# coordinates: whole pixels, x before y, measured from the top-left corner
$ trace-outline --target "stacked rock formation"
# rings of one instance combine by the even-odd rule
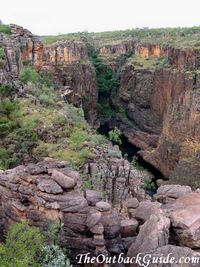
[[[186,253],[191,256],[199,257],[198,251],[200,247],[199,223],[200,219],[200,214],[199,210],[200,202],[200,192],[192,192],[191,188],[187,186],[166,185],[159,187],[153,203],[150,199],[137,198],[136,195],[130,194],[122,201],[123,209],[113,208],[112,202],[107,202],[102,199],[102,194],[98,191],[83,188],[79,173],[70,168],[67,162],[61,162],[51,159],[46,159],[38,164],[29,164],[26,166],[20,166],[0,173],[0,229],[2,238],[9,224],[15,222],[19,222],[26,219],[32,225],[43,227],[47,219],[51,222],[60,221],[63,225],[60,235],[60,243],[68,250],[70,258],[75,266],[77,265],[77,255],[83,253],[90,253],[91,256],[96,256],[102,254],[109,256],[119,255],[122,252],[133,258],[138,253],[157,255],[162,252],[165,256],[169,252],[174,253],[178,259]],[[193,265],[184,264],[184,267]],[[133,186],[134,176],[131,180]],[[160,265],[148,265],[151,266],[162,266]]]

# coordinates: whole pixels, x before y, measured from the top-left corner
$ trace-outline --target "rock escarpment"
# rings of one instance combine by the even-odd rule
[[[11,36],[0,33],[1,46],[4,51],[3,61],[0,70],[0,84],[7,83],[11,83],[18,84],[18,77],[23,67],[28,65],[35,67],[37,71],[44,75],[46,73],[52,76],[55,87],[61,93],[66,92],[70,92],[69,100],[79,106],[82,104],[85,111],[86,117],[91,124],[94,126],[96,118],[95,108],[94,107],[97,101],[96,77],[93,69],[88,61],[88,53],[86,48],[82,42],[67,41],[46,46],[41,42],[40,38],[34,35],[26,29],[16,25],[11,25]]]
[[[72,169],[67,162],[61,162],[48,158],[41,162],[34,164],[22,165],[12,169],[0,173],[0,224],[1,238],[9,223],[19,222],[26,219],[31,225],[35,225],[43,228],[47,220],[51,222],[59,221],[63,225],[60,232],[59,238],[62,246],[66,248],[69,256],[75,266],[77,266],[76,256],[81,253],[88,253],[95,256],[103,253],[105,255],[116,256],[123,252],[130,257],[134,257],[138,253],[157,255],[161,253],[166,256],[171,253],[178,259],[184,256],[196,257],[200,256],[196,249],[200,249],[199,223],[200,217],[199,212],[200,192],[192,192],[190,187],[186,186],[166,185],[160,187],[154,202],[149,199],[140,198],[139,194],[130,193],[121,203],[123,207],[120,210],[114,203],[115,209],[111,202],[107,202],[102,199],[103,195],[100,192],[89,189],[84,189],[80,174]],[[133,176],[129,182],[135,188],[139,187]],[[182,266],[193,266],[188,263]],[[149,266],[162,266],[150,264]],[[139,266],[136,264],[130,266]],[[177,266],[173,264],[169,266]]]
[[[124,209],[123,205],[129,198],[136,197],[140,200],[144,200],[148,198],[141,186],[140,173],[129,165],[128,161],[122,158],[118,147],[107,144],[106,146],[97,147],[94,158],[86,163],[82,171],[78,172],[73,170],[67,162],[47,158],[43,161],[36,164],[21,165],[15,168],[0,173],[0,229],[2,239],[9,223],[19,222],[23,220],[28,220],[30,224],[44,228],[47,220],[53,222],[60,221],[63,225],[60,235],[60,242],[69,252],[69,256],[76,266],[75,257],[81,253],[91,253],[91,255],[97,255],[102,253],[105,255],[117,255],[124,251],[121,235],[125,237],[136,234],[138,224],[136,220],[134,222],[134,231],[130,229],[130,225],[133,221],[128,220],[121,230],[121,219],[120,210]]]
[[[89,252],[94,255],[100,253],[120,253],[123,249],[120,234],[120,226],[119,215],[112,209],[111,205],[106,202],[102,201],[102,197],[95,190],[92,195],[90,191],[83,192],[80,178],[78,173],[69,168],[66,162],[59,162],[50,158],[37,164],[30,164],[26,166],[19,166],[12,170],[8,170],[0,174],[0,189],[1,194],[0,200],[1,236],[3,231],[8,223],[17,222],[25,219],[29,220],[30,224],[42,227],[47,219],[52,222],[60,221],[64,224],[60,236],[61,243],[69,250],[71,259],[75,260],[77,254]]]
[[[120,79],[119,100],[112,99],[112,105],[118,109],[124,110],[129,122],[117,114],[110,122],[111,127],[117,125],[130,142],[141,149],[139,153],[144,159],[159,170],[165,177],[169,177],[175,183],[183,183],[198,187],[198,182],[199,170],[198,166],[199,136],[199,110],[198,106],[199,98],[199,49],[187,48],[181,49],[163,45],[155,45],[151,43],[140,43],[135,45],[135,59],[126,63],[121,70]],[[189,173],[192,173],[192,180]],[[183,179],[179,178],[181,176],[185,177]]]
[[[180,183],[179,177],[180,173],[184,176],[183,183],[195,186],[199,172],[198,164],[199,144],[199,109],[198,105],[199,91],[199,48],[179,48],[168,45],[155,44],[132,39],[114,44],[96,44],[100,57],[106,58],[106,64],[114,65],[117,69],[116,58],[132,51],[136,60],[128,62],[120,69],[120,86],[117,98],[112,96],[110,101],[115,110],[123,110],[123,116],[127,117],[130,123],[118,116],[117,111],[109,123],[111,127],[118,126],[130,142],[141,149],[140,154],[143,158],[161,172],[165,177],[169,177],[175,183]],[[87,48],[82,42],[72,41],[67,41],[45,46],[36,36],[19,26],[11,25],[12,38],[4,34],[0,34],[1,42],[4,49],[4,56],[3,65],[0,69],[0,84],[13,82],[18,85],[17,77],[22,69],[27,63],[32,65],[42,74],[51,73],[56,87],[62,95],[67,94],[68,101],[73,102],[78,106],[83,105],[86,119],[94,126],[98,126],[96,107],[98,96],[95,71],[89,62]],[[190,172],[192,172],[194,179],[190,181]]]

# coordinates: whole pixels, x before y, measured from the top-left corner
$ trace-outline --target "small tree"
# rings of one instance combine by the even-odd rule
[[[40,256],[38,256],[42,253],[43,241],[43,237],[40,232],[38,228],[31,226],[29,226],[27,221],[22,223],[18,223],[10,225],[8,231],[5,244],[0,246],[0,260],[1,258],[0,265],[2,267],[29,267],[27,266],[38,267],[42,265],[39,261]]]
[[[120,138],[121,134],[120,128],[119,130],[116,126],[113,130],[109,131],[109,139],[113,142],[119,145],[122,143]]]
[[[19,77],[22,82],[27,83],[28,81],[33,83],[37,83],[40,79],[40,77],[36,70],[30,67],[25,67],[20,73]]]

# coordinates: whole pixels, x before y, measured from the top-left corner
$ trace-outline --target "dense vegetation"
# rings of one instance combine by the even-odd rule
[[[27,221],[20,223],[10,224],[7,234],[6,239],[4,244],[0,244],[0,267],[49,267],[70,267],[71,265],[68,259],[62,250],[56,242],[56,244],[52,243],[52,235],[56,236],[60,233],[57,231],[52,231],[52,227],[56,225],[56,224],[51,223],[51,228],[48,229],[46,233],[33,226],[29,226]]]
[[[92,40],[88,34],[87,33],[81,35],[81,39],[85,44],[88,50],[89,59],[95,69],[96,75],[98,94],[98,101],[97,108],[99,116],[101,123],[103,123],[107,121],[112,117],[113,111],[112,107],[111,107],[109,102],[109,98],[112,94],[116,93],[119,87],[119,78],[117,74],[113,71],[111,67],[105,64],[101,58],[97,49],[95,49],[92,43]]]
[[[10,25],[2,24],[0,22],[0,32],[2,33],[9,34],[7,35],[11,34],[11,29]]]
[[[92,132],[89,126],[85,120],[83,112],[81,108],[77,108],[70,104],[66,104],[57,94],[52,87],[47,86],[50,82],[46,76],[42,77],[33,69],[27,67],[20,73],[20,78],[24,85],[24,92],[27,98],[16,100],[10,96],[16,94],[16,88],[5,85],[0,86],[0,135],[1,139],[0,158],[0,169],[4,169],[24,163],[26,159],[33,161],[38,161],[44,157],[51,157],[62,160],[68,160],[74,168],[80,168],[88,158],[92,157],[92,148],[97,144],[104,141],[101,137]]]

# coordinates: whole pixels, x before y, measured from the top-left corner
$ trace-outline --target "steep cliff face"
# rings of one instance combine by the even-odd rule
[[[95,44],[101,58],[115,70],[119,72],[120,84],[118,96],[111,96],[110,101],[115,113],[109,123],[111,127],[118,126],[129,141],[141,149],[140,155],[163,173],[166,177],[177,177],[180,169],[184,166],[184,160],[193,162],[192,158],[197,159],[199,142],[198,136],[199,132],[198,126],[199,114],[198,103],[199,81],[200,50],[196,48],[179,48],[168,45],[128,40],[110,44]],[[69,41],[59,42],[45,47],[38,38],[23,28],[15,25],[11,25],[12,38],[1,33],[0,38],[5,55],[0,72],[0,84],[16,80],[24,65],[29,63],[42,73],[48,72],[52,74],[55,86],[63,95],[67,94],[67,99],[79,106],[82,104],[85,112],[85,116],[92,125],[98,126],[95,106],[98,100],[98,94],[96,84],[96,73],[88,58],[88,52],[86,46],[81,42]],[[115,60],[120,56],[130,52],[135,54],[127,59],[125,65],[119,67]]]
[[[124,54],[130,51],[133,51],[135,47],[135,41],[131,40],[127,40],[129,41],[119,42],[121,43],[111,44],[103,45],[99,46],[97,43],[96,47],[99,49],[100,55],[104,56],[112,54]]]
[[[173,182],[181,183],[181,178],[177,179],[183,175],[183,183],[194,186],[198,184],[199,169],[196,164],[199,151],[199,112],[198,107],[199,85],[198,59],[199,50],[191,49],[178,49],[146,43],[140,44],[135,45],[135,50],[136,58],[145,58],[143,60],[128,62],[123,68],[120,78],[119,101],[117,104],[125,111],[127,117],[133,124],[132,126],[123,119],[116,116],[111,123],[111,126],[118,125],[127,137],[129,141],[141,149],[139,153],[146,161],[150,163]],[[159,63],[163,56],[167,59],[167,64]],[[157,63],[153,65],[150,62],[157,59]],[[191,179],[190,173],[193,169],[193,179]],[[112,102],[116,105],[115,101]]]
[[[0,69],[0,83],[10,83],[11,80],[16,80],[24,66],[30,65],[35,67],[40,73],[47,72],[52,75],[56,88],[61,92],[70,91],[70,95],[69,100],[80,106],[82,104],[85,111],[86,117],[93,126],[96,123],[95,105],[97,101],[97,94],[95,73],[88,61],[88,55],[87,50],[83,43],[70,41],[62,42],[48,46],[44,46],[38,37],[34,35],[30,32],[17,25],[11,25],[11,33],[12,38],[4,34],[0,34],[0,38],[5,55],[3,65]]]
[[[176,48],[169,45],[159,45],[152,43],[140,43],[136,45],[135,50],[136,54],[143,57],[148,57],[152,56],[159,57],[168,57],[170,64],[179,69],[184,69],[185,67],[191,70],[195,69],[194,68],[199,66],[200,54],[199,49],[189,48]]]

